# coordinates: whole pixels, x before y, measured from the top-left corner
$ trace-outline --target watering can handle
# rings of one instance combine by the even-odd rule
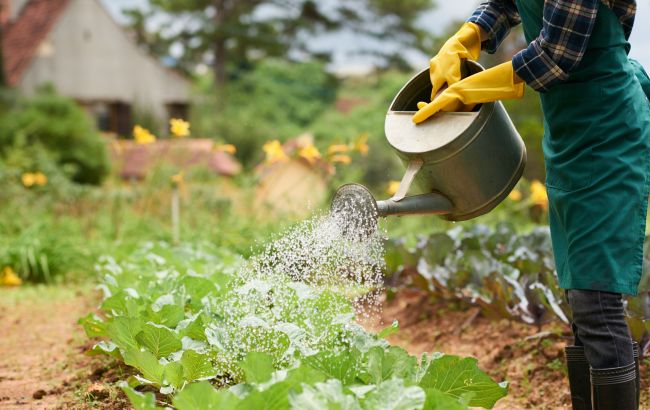
[[[398,189],[391,199],[396,202],[402,200],[406,195],[416,175],[422,167],[424,161],[420,158],[414,158],[409,161],[407,169],[401,181]]]

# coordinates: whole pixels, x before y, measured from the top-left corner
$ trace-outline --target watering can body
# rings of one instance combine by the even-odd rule
[[[395,195],[389,199],[376,201],[368,189],[358,184],[347,184],[340,187],[332,198],[331,213],[335,215],[356,215],[352,218],[342,218],[347,231],[354,232],[363,238],[375,230],[378,217],[395,215],[432,214],[454,221],[468,220],[487,213],[507,197],[522,175],[527,159],[525,146],[500,101],[478,105],[472,112],[442,112],[417,125],[412,122],[419,101],[429,101],[431,94],[431,85],[428,70],[424,70],[411,79],[400,91],[391,104],[386,116],[385,131],[387,140],[406,166],[406,172]],[[467,61],[464,67],[464,75],[470,75],[484,69],[478,63]],[[414,195],[413,187],[419,188],[419,193]]]
[[[411,79],[400,91],[391,104],[386,117],[385,130],[387,140],[408,169],[394,198],[378,202],[380,214],[434,213],[453,221],[467,220],[487,213],[507,197],[522,175],[527,159],[524,143],[500,102],[484,103],[471,112],[439,113],[425,122],[416,125],[411,121],[419,101],[428,101],[432,92],[428,69],[424,70]],[[478,63],[467,61],[465,70],[470,75],[483,69]],[[421,195],[407,196],[413,185],[420,189]]]

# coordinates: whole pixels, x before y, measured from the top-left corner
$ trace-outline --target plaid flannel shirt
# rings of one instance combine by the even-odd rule
[[[539,91],[546,91],[554,85],[567,80],[572,69],[578,65],[584,54],[596,20],[598,7],[600,1],[614,11],[622,25],[627,40],[631,32],[636,12],[636,0],[545,0],[543,14],[543,27],[538,37],[530,43],[528,47],[516,54],[512,59],[514,70],[528,85]],[[480,4],[468,21],[477,24],[488,34],[488,39],[483,44],[483,48],[489,53],[494,53],[499,45],[513,27],[520,24],[521,20],[514,0],[489,0]]]

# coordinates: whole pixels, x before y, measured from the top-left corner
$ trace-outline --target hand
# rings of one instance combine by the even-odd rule
[[[456,34],[446,41],[439,51],[437,55],[430,60],[430,77],[432,85],[432,90],[431,99],[432,101],[445,83],[451,85],[461,80],[461,65],[462,59],[468,59],[475,60],[479,57],[481,46],[481,35],[479,27],[473,23],[465,23]]]
[[[476,104],[490,102],[498,100],[522,98],[524,91],[524,83],[517,79],[511,62],[507,62],[481,72],[477,73],[451,85],[429,104],[422,102],[418,103],[419,110],[413,117],[413,122],[417,124],[425,120],[440,111],[450,112],[455,111],[463,111]]]

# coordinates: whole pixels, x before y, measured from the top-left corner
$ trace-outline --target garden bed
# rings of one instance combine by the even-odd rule
[[[0,407],[61,408],[80,408],[121,409],[130,408],[127,398],[116,384],[135,372],[111,357],[99,356],[90,357],[82,353],[92,346],[94,342],[86,340],[81,328],[74,325],[79,315],[99,302],[99,295],[87,290],[64,288],[56,291],[73,297],[64,301],[45,291],[45,298],[35,298],[37,292],[24,296],[28,289],[19,290],[23,301],[9,309],[6,299],[0,317],[3,326],[12,337],[2,339],[2,349],[10,360],[5,360],[0,371]],[[569,408],[569,398],[563,369],[562,346],[569,341],[569,329],[564,326],[555,327],[547,326],[542,329],[546,337],[538,338],[539,333],[536,328],[510,321],[492,321],[478,314],[476,310],[432,301],[423,292],[416,290],[402,290],[390,301],[384,303],[382,318],[386,324],[397,318],[400,324],[399,332],[389,337],[390,343],[403,347],[413,355],[440,350],[453,354],[478,357],[480,367],[496,380],[506,379],[509,383],[509,395],[497,402],[496,409],[554,409]],[[56,310],[58,314],[46,323],[37,324],[37,315]],[[643,380],[642,403],[650,404],[650,382]],[[11,374],[11,363],[19,366],[20,372]],[[32,396],[41,390],[46,393],[40,400]],[[368,328],[378,327],[376,323],[365,323]],[[643,371],[647,374],[649,366],[645,365]]]

